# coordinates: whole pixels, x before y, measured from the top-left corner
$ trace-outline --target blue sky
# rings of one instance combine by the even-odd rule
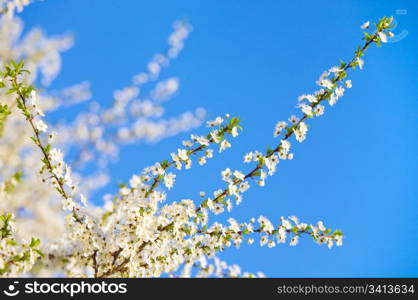
[[[232,211],[232,217],[243,221],[262,214],[277,222],[280,216],[294,215],[309,223],[321,220],[329,227],[342,229],[346,235],[343,247],[331,249],[314,244],[309,238],[304,238],[296,248],[284,245],[271,249],[245,245],[238,250],[230,248],[220,256],[230,263],[237,263],[246,271],[264,271],[268,276],[283,277],[313,276],[362,277],[418,276],[418,203],[417,140],[418,118],[417,52],[418,6],[416,1],[155,1],[123,1],[74,0],[46,1],[29,6],[21,15],[28,29],[39,24],[48,34],[75,33],[75,47],[63,55],[63,71],[50,88],[57,89],[85,80],[91,81],[95,100],[110,104],[112,91],[128,84],[132,76],[142,70],[154,53],[165,50],[167,37],[175,20],[188,19],[194,29],[182,53],[162,74],[162,78],[177,76],[181,81],[180,92],[166,106],[168,116],[203,106],[208,112],[208,119],[226,113],[241,116],[245,130],[227,153],[217,156],[205,167],[196,167],[178,174],[176,186],[169,194],[171,200],[186,198],[198,199],[198,191],[210,192],[224,186],[218,173],[226,167],[248,170],[241,159],[246,152],[274,145],[272,130],[276,122],[296,113],[296,99],[300,94],[314,91],[316,79],[322,71],[338,63],[339,59],[349,60],[363,35],[359,26],[366,20],[374,21],[385,15],[394,15],[398,23],[395,34],[408,30],[408,35],[399,42],[386,44],[381,48],[374,47],[367,52],[363,71],[350,72],[353,86],[336,106],[326,109],[325,116],[309,121],[310,129],[307,140],[301,144],[294,143],[295,159],[290,162],[282,162],[276,175],[268,180],[265,188],[252,187],[245,195],[244,202]],[[182,134],[152,145],[140,144],[127,147],[122,151],[120,161],[110,167],[113,179],[126,181],[130,175],[155,162],[165,159],[188,134]],[[396,9],[403,9],[406,14],[396,15]],[[116,191],[115,184],[104,191]],[[203,127],[195,131],[201,133],[207,131]]]

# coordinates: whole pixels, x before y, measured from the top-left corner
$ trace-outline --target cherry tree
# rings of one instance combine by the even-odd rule
[[[308,238],[319,245],[342,246],[343,231],[327,228],[322,221],[300,220],[296,216],[280,217],[276,223],[261,215],[242,222],[229,218],[226,224],[218,221],[217,215],[226,214],[242,202],[244,193],[252,186],[265,186],[267,179],[275,174],[280,162],[293,159],[292,143],[303,142],[314,119],[323,115],[327,104],[331,107],[341,99],[347,89],[353,88],[348,72],[364,66],[363,55],[374,44],[379,46],[394,35],[390,32],[392,18],[383,17],[372,27],[369,21],[360,26],[365,30],[362,44],[357,47],[352,58],[324,71],[316,82],[318,89],[300,96],[297,101],[298,114],[291,114],[288,120],[279,121],[273,130],[276,146],[263,151],[257,150],[244,154],[242,170],[232,170],[227,167],[220,174],[223,182],[218,190],[208,193],[202,192],[193,199],[169,199],[169,193],[182,170],[197,165],[206,165],[214,155],[220,155],[231,147],[232,140],[243,131],[242,123],[239,118],[226,114],[206,122],[207,132],[204,136],[193,134],[159,161],[136,174],[101,206],[88,201],[94,191],[109,183],[109,176],[106,167],[110,161],[117,159],[119,150],[124,144],[141,141],[156,141],[200,126],[205,117],[205,110],[199,107],[193,112],[186,112],[173,119],[165,118],[163,104],[175,95],[180,83],[178,78],[160,79],[159,74],[179,55],[192,28],[188,23],[181,21],[175,22],[173,32],[169,37],[167,51],[154,55],[144,71],[133,76],[130,84],[115,91],[112,106],[104,107],[92,100],[88,82],[81,82],[60,91],[50,91],[48,87],[61,69],[61,53],[72,47],[72,36],[47,37],[40,29],[34,28],[21,37],[23,22],[14,14],[31,2],[22,0],[4,1],[0,2],[1,13],[0,25],[0,167],[0,274],[4,276],[53,276],[57,274],[79,277],[157,277],[161,276],[184,277],[260,277],[264,274],[244,272],[236,265],[229,265],[218,258],[217,254],[229,247],[239,247],[242,243],[255,244],[271,248],[284,243],[296,246],[300,238]],[[91,101],[90,109],[82,112],[71,122],[47,123],[45,115],[85,101]],[[149,95],[141,95],[141,87],[146,84],[154,84]],[[82,171],[87,163],[95,168],[91,174]],[[76,154],[67,159],[69,151]]]

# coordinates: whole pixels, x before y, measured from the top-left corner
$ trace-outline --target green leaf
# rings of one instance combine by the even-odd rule
[[[52,145],[48,144],[45,146],[45,152],[48,153],[50,152],[51,146]]]
[[[6,242],[7,245],[15,246],[19,244],[14,240],[8,239]]]
[[[15,92],[17,90],[14,88],[9,89],[6,93],[7,94],[11,94]]]
[[[11,111],[9,109],[7,104],[3,105],[0,104],[0,138],[3,134],[5,125],[8,115],[12,114],[11,113]]]
[[[252,175],[254,177],[259,177],[261,175],[261,171],[259,170],[255,171]]]
[[[33,249],[33,251],[37,253],[39,256],[44,257],[45,257],[44,253],[38,249]]]
[[[31,248],[35,248],[39,247],[40,243],[40,240],[36,238],[33,238],[33,236],[31,242],[29,246]]]

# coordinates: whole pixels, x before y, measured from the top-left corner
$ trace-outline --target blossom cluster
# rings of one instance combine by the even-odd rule
[[[58,123],[48,122],[34,111],[34,124],[40,131],[41,139],[45,145],[51,144],[51,150],[57,151],[65,157],[70,170],[65,167],[64,163],[54,162],[56,172],[64,177],[68,169],[72,184],[87,197],[108,183],[110,176],[106,164],[109,157],[114,159],[119,147],[124,143],[142,140],[151,142],[189,130],[200,125],[205,115],[204,109],[198,109],[194,112],[185,112],[175,117],[163,118],[164,110],[161,103],[177,93],[179,86],[179,79],[174,77],[158,81],[154,90],[150,93],[149,98],[133,99],[130,106],[124,107],[124,114],[128,114],[132,124],[121,124],[121,118],[108,123],[105,117],[107,109],[98,107],[93,101],[90,105],[90,112],[77,114],[73,123],[61,119]],[[34,235],[49,240],[55,240],[62,237],[65,223],[61,207],[62,198],[51,185],[39,184],[39,174],[32,170],[38,170],[44,164],[38,147],[27,138],[33,131],[30,125],[21,115],[15,103],[15,94],[0,93],[0,136],[3,140],[0,144],[0,180],[5,180],[17,172],[21,172],[24,179],[16,190],[0,201],[0,212],[10,212],[16,215],[16,223],[19,228],[18,235],[28,238]],[[0,15],[0,64],[4,65],[13,60],[25,60],[25,69],[31,72],[22,74],[20,80],[28,86],[37,82],[40,92],[28,96],[28,106],[33,99],[40,114],[53,114],[62,109],[91,99],[90,84],[86,81],[58,90],[49,90],[48,86],[58,74],[61,68],[61,52],[71,48],[74,38],[69,34],[50,37],[37,27],[23,29],[23,22],[16,16],[9,17]],[[178,55],[191,29],[187,22],[177,22],[169,42],[169,49],[173,48]],[[84,161],[92,161],[98,164],[96,168],[82,169]],[[168,59],[160,67],[160,71],[167,66],[173,55],[165,54]],[[160,72],[148,77],[148,82],[156,81]],[[126,139],[126,130],[135,132]],[[139,86],[138,81],[133,79],[131,86]],[[64,185],[67,192],[73,191],[71,186]],[[5,79],[1,78],[0,85],[8,84]],[[45,180],[52,183],[52,178],[46,177]],[[114,96],[118,98],[120,93],[116,91]]]
[[[12,213],[16,216],[15,223],[19,229],[16,233],[18,239],[29,239],[34,236],[48,240],[53,240],[61,237],[64,229],[64,224],[61,205],[61,197],[57,195],[56,190],[48,185],[40,184],[39,173],[33,170],[39,170],[41,163],[41,154],[36,146],[27,136],[33,135],[33,131],[26,119],[21,116],[20,110],[16,105],[15,94],[0,93],[0,130],[1,141],[0,146],[0,181],[6,182],[17,173],[22,174],[20,184],[12,191],[0,197],[0,213]],[[49,114],[61,107],[64,101],[71,103],[73,95],[68,94],[63,97],[61,91],[48,91],[49,85],[58,74],[61,67],[61,53],[71,47],[73,40],[71,35],[48,36],[38,27],[24,29],[22,20],[16,16],[0,15],[0,61],[1,67],[13,60],[25,60],[25,68],[31,72],[23,74],[21,80],[27,85],[37,83],[43,92],[37,95],[36,104],[41,113]],[[8,83],[4,78],[0,78],[0,86]],[[50,134],[54,131],[53,126],[49,123]],[[73,177],[75,181],[77,176],[73,171]]]
[[[21,12],[25,6],[29,5],[33,0],[1,0],[0,3],[0,14],[7,14],[8,17],[12,17],[14,15],[15,11],[17,12]]]
[[[27,127],[24,133],[30,135],[39,155],[40,169],[37,175],[46,185],[56,191],[67,214],[65,218],[65,231],[60,238],[43,246],[40,252],[40,239],[32,239],[30,243],[17,243],[13,237],[12,215],[2,215],[0,255],[1,272],[6,275],[32,271],[33,264],[38,263],[45,268],[58,268],[70,276],[117,277],[158,277],[166,274],[173,276],[191,276],[194,269],[196,276],[259,277],[263,275],[244,272],[236,265],[229,266],[217,258],[216,254],[233,246],[238,248],[244,243],[272,247],[286,243],[295,247],[302,236],[310,237],[314,242],[330,247],[342,245],[343,237],[342,232],[325,227],[322,221],[312,224],[301,222],[294,216],[280,218],[276,223],[263,216],[244,222],[229,218],[226,224],[210,220],[211,215],[231,211],[233,204],[237,205],[242,201],[243,193],[250,188],[250,179],[260,186],[265,186],[265,180],[276,173],[280,160],[291,160],[293,156],[290,139],[294,135],[297,142],[303,142],[306,138],[308,130],[307,120],[324,114],[324,102],[334,105],[352,85],[351,81],[346,79],[348,69],[363,68],[362,54],[373,43],[385,42],[384,36],[390,37],[389,29],[392,18],[382,18],[376,25],[376,31],[371,34],[365,33],[365,44],[358,48],[352,61],[327,69],[317,81],[319,89],[313,93],[301,95],[297,106],[302,112],[300,118],[292,115],[288,121],[278,121],[273,134],[279,141],[277,146],[264,152],[252,151],[244,155],[244,162],[256,165],[248,172],[226,168],[221,173],[222,179],[226,184],[226,188],[215,191],[212,198],[202,192],[200,204],[190,198],[168,202],[168,192],[173,188],[177,175],[173,172],[191,168],[194,164],[205,165],[215,152],[221,153],[232,146],[229,137],[236,137],[242,129],[240,119],[226,115],[207,122],[209,132],[204,135],[193,134],[175,151],[170,154],[170,159],[155,164],[132,176],[128,185],[121,184],[119,191],[108,199],[103,208],[89,205],[74,178],[71,167],[64,160],[64,151],[58,147],[61,132],[55,133],[45,121],[45,111],[34,88],[25,82],[27,71],[22,62],[6,64],[1,74],[0,88],[16,98],[8,100],[16,106],[20,117]],[[133,103],[139,90],[134,88],[157,77],[162,66],[166,65],[168,60],[177,56],[190,30],[184,23],[178,23],[173,34],[169,38],[169,49],[166,56],[158,56],[148,66],[148,73],[135,79],[134,85],[115,94],[115,105],[108,110],[97,109],[98,118],[92,111],[81,117],[96,118],[92,124],[98,125],[95,136],[103,138],[101,123],[103,118],[118,124],[120,115],[124,119],[128,103]],[[158,115],[158,109],[154,110],[152,105],[165,101],[178,89],[178,80],[170,79],[159,83],[151,94],[154,103],[147,108],[151,114]],[[26,179],[19,173],[15,173],[2,183],[0,197],[6,199],[15,193]],[[8,124],[10,115],[16,117],[16,111],[10,111],[8,106],[2,105],[3,123]],[[118,127],[118,137],[129,136]],[[87,130],[87,136],[95,131],[92,127]],[[363,24],[364,29],[370,25]]]
[[[15,233],[16,229],[15,222],[15,217],[11,214],[2,214],[0,217],[0,276],[18,276],[23,272],[27,272],[31,270],[39,257],[43,257],[43,253],[39,250],[40,240],[33,237],[30,242],[24,241],[21,242],[16,240]]]
[[[363,46],[358,46],[354,56],[350,62],[346,63],[341,61],[340,65],[332,67],[322,73],[316,83],[319,87],[319,89],[309,94],[303,94],[298,97],[298,107],[302,114],[300,118],[292,114],[287,121],[278,121],[273,131],[274,137],[280,139],[278,145],[273,149],[268,149],[263,153],[259,151],[255,151],[245,154],[244,159],[244,163],[256,163],[256,166],[250,171],[246,173],[237,169],[233,171],[228,168],[221,172],[222,180],[228,184],[227,188],[218,190],[213,193],[213,198],[205,198],[201,205],[201,208],[208,208],[216,214],[224,212],[226,208],[229,212],[233,206],[229,197],[233,197],[237,206],[242,200],[242,194],[250,188],[249,180],[253,180],[260,186],[264,186],[266,178],[273,175],[276,171],[280,160],[289,160],[293,159],[294,154],[290,152],[291,146],[290,137],[295,136],[296,141],[303,142],[306,138],[308,130],[308,126],[306,120],[324,115],[325,110],[324,101],[328,102],[330,106],[335,105],[340,98],[344,95],[345,89],[352,87],[352,81],[346,79],[348,70],[356,67],[363,68],[364,62],[361,58],[372,43],[380,45],[380,42],[387,42],[387,38],[394,35],[389,31],[393,18],[383,17],[376,25],[376,29],[372,34],[365,32],[365,42]],[[360,26],[364,29],[369,29],[370,21]]]
[[[54,133],[48,133],[48,127],[43,118],[46,114],[38,107],[36,92],[32,87],[25,87],[16,81],[17,76],[24,74],[23,61],[18,64],[12,62],[11,65],[6,65],[5,71],[2,75],[3,78],[9,78],[11,86],[10,91],[14,91],[18,96],[16,99],[18,107],[31,126],[34,134],[31,138],[36,145],[41,149],[43,156],[42,161],[43,163],[39,172],[43,182],[49,182],[59,192],[62,197],[62,204],[64,209],[72,211],[75,213],[76,205],[72,197],[76,189],[71,174],[71,167],[64,163],[63,156],[63,152],[59,149],[51,147],[51,142],[54,138]],[[48,134],[48,143],[44,144],[40,137],[41,133]],[[80,194],[80,201],[85,202],[84,196]]]

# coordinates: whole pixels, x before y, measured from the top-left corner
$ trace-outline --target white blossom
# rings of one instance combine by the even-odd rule
[[[380,39],[383,43],[387,43],[387,36],[386,34],[382,32],[378,32],[378,35]]]
[[[224,139],[221,143],[220,147],[219,152],[221,152],[231,147],[231,145],[228,141]]]
[[[178,154],[177,154],[180,159],[184,161],[187,161],[188,159],[188,154],[186,149],[178,149]]]
[[[235,170],[233,174],[233,175],[241,181],[243,181],[245,179],[245,175],[241,172],[237,170]]]
[[[364,29],[368,29],[370,25],[370,23],[371,22],[367,21],[361,25],[361,28]]]
[[[46,123],[42,120],[40,119],[33,121],[35,129],[41,132],[46,132],[48,127]]]
[[[169,173],[164,176],[164,185],[169,189],[171,189],[173,187],[175,180],[176,175],[172,173]]]
[[[227,217],[212,219],[216,215],[231,212],[233,208],[241,203],[252,182],[264,187],[275,173],[280,160],[292,160],[291,143],[293,138],[300,142],[305,140],[312,117],[324,114],[324,103],[335,104],[344,94],[345,88],[351,88],[351,80],[342,81],[348,70],[363,65],[359,52],[348,64],[342,63],[323,72],[317,82],[320,88],[310,94],[304,94],[298,98],[298,107],[303,111],[299,118],[293,115],[289,118],[290,126],[284,121],[278,122],[273,130],[276,137],[285,132],[275,145],[263,151],[253,151],[244,155],[244,162],[251,164],[247,171],[225,168],[221,173],[222,187],[210,193],[200,192],[197,200],[170,198],[170,192],[181,168],[190,169],[196,160],[200,166],[207,163],[219,146],[219,153],[232,146],[227,139],[238,136],[239,120],[227,114],[206,123],[210,127],[204,135],[193,134],[182,143],[184,148],[179,148],[164,159],[132,175],[127,184],[121,183],[116,193],[105,195],[103,206],[86,202],[94,188],[82,186],[87,184],[103,186],[104,167],[98,168],[98,173],[89,177],[77,171],[77,165],[63,159],[72,156],[74,149],[86,148],[75,155],[81,157],[75,161],[90,161],[107,166],[107,158],[118,152],[120,142],[141,138],[150,142],[200,125],[204,114],[186,114],[178,120],[161,119],[161,123],[156,122],[164,112],[162,104],[178,91],[180,82],[175,76],[162,81],[158,79],[159,74],[180,51],[192,28],[184,22],[177,22],[168,40],[169,50],[156,54],[147,64],[147,70],[133,77],[132,84],[116,91],[113,96],[115,101],[110,108],[101,108],[98,103],[93,103],[87,112],[81,113],[71,125],[49,125],[54,132],[48,132],[48,127],[42,118],[43,113],[64,105],[60,100],[48,99],[48,92],[28,94],[24,88],[35,82],[36,74],[14,85],[13,97],[1,96],[4,100],[19,99],[15,110],[23,112],[26,119],[13,111],[7,124],[15,126],[16,131],[6,130],[0,153],[8,153],[8,159],[1,161],[0,197],[3,208],[27,207],[31,213],[35,212],[35,221],[17,218],[18,224],[26,233],[42,233],[44,257],[40,258],[37,247],[19,243],[23,239],[13,237],[18,232],[12,221],[8,225],[4,214],[0,220],[2,238],[0,249],[0,263],[7,276],[16,277],[29,275],[36,261],[50,275],[56,273],[79,277],[144,277],[209,276],[251,277],[264,275],[244,272],[236,265],[229,265],[215,256],[228,247],[239,248],[242,243],[267,245],[270,249],[286,242],[295,247],[304,235],[317,243],[330,247],[343,245],[342,231],[326,228],[323,222],[303,223],[296,216],[281,217],[278,224],[263,216],[244,222]],[[42,37],[38,46],[32,38],[27,43],[29,48],[38,49],[41,57],[44,51],[56,58],[65,47]],[[7,39],[2,47],[14,56],[5,58],[6,62],[21,56],[26,58],[31,72],[41,68],[24,46],[20,56]],[[144,95],[142,84],[156,82],[149,95]],[[381,23],[382,33],[386,35],[391,19],[387,18]],[[75,87],[75,99],[82,99],[86,93]],[[28,253],[28,261],[13,260],[21,253]],[[54,70],[43,70],[47,79],[56,75]],[[18,174],[10,176],[18,167],[23,169],[24,176]],[[10,271],[3,267],[11,258],[13,266]],[[32,136],[34,143],[27,145],[27,136]],[[7,75],[8,79],[21,80],[15,75]],[[9,192],[10,188],[16,189],[16,194]],[[22,42],[15,38],[17,46]]]

